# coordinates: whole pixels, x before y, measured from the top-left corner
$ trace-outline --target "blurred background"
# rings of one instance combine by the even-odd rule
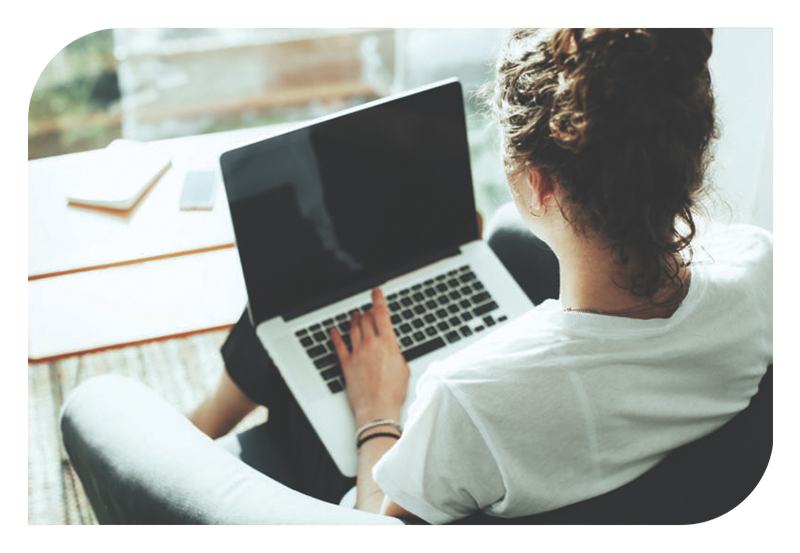
[[[311,119],[367,101],[454,76],[464,84],[473,169],[478,204],[487,216],[508,199],[499,159],[496,138],[474,95],[490,77],[491,65],[506,33],[503,29],[166,29],[107,29],[79,38],[60,51],[44,69],[32,95],[29,116],[29,160],[102,147],[119,137],[146,141]]]

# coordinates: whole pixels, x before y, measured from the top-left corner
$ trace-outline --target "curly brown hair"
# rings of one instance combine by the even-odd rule
[[[707,63],[712,50],[710,29],[563,29],[547,32],[526,29],[513,31],[497,64],[491,104],[494,117],[500,126],[505,160],[512,171],[533,164],[548,178],[558,183],[564,197],[560,210],[573,227],[583,233],[596,233],[610,243],[617,262],[624,265],[635,259],[632,281],[623,285],[637,295],[655,302],[657,293],[666,286],[674,291],[663,303],[669,303],[685,293],[679,276],[685,258],[691,258],[690,244],[696,231],[693,215],[711,158],[709,145],[717,135],[710,75]]]

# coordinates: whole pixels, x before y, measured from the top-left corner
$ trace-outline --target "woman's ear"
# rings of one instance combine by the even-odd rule
[[[549,178],[545,176],[541,170],[535,166],[530,166],[527,171],[526,179],[526,183],[529,188],[530,196],[530,208],[536,213],[538,213],[547,207],[553,199],[554,193],[553,187]]]

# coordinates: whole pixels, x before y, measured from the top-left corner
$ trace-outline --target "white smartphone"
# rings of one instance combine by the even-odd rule
[[[216,184],[216,173],[211,170],[204,170],[200,171],[190,171],[186,173],[179,204],[181,210],[209,210],[213,209]]]

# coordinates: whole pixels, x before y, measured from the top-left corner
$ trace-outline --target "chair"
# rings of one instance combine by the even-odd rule
[[[137,381],[106,375],[84,382],[68,399],[62,410],[61,425],[64,444],[100,523],[189,524],[402,524],[398,519],[360,512],[310,498],[286,487],[260,473],[197,430],[182,415]],[[515,519],[501,519],[478,513],[453,524],[694,524],[717,518],[736,507],[752,492],[765,472],[772,449],[772,369],[770,365],[748,407],[715,432],[672,452],[658,465],[634,481],[609,493],[549,512]]]

